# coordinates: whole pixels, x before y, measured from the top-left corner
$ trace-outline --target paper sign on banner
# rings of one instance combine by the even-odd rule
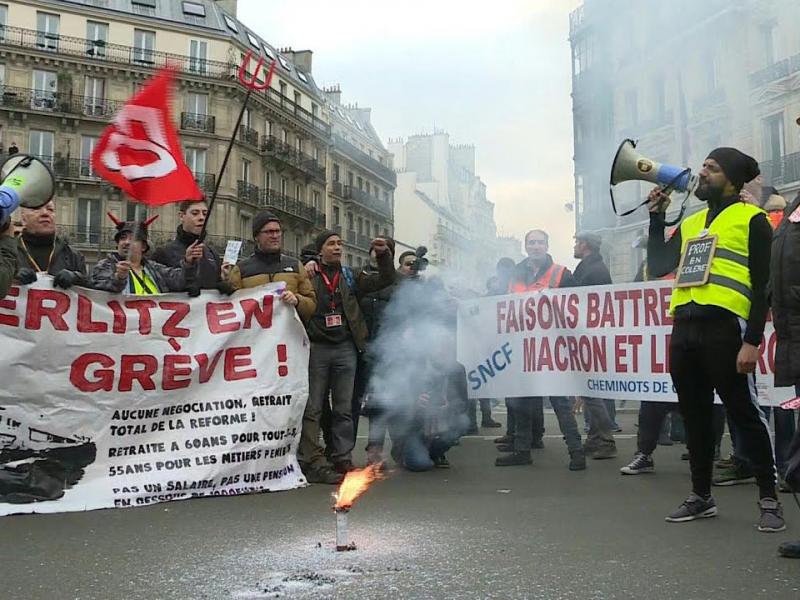
[[[242,245],[242,240],[229,240],[227,243],[223,261],[225,263],[234,265],[237,263]]]
[[[643,401],[677,401],[669,372],[669,343],[672,327],[669,306],[672,290],[672,281],[554,290],[467,300],[458,303],[458,361],[467,369],[469,398],[568,396]],[[758,398],[763,405],[775,405],[794,396],[794,388],[773,388],[775,334],[772,323],[768,321],[756,371]]]
[[[239,291],[223,301],[215,292],[203,292],[199,298],[164,294],[155,302],[79,288],[53,289],[51,276],[28,286],[14,287],[0,305],[0,435],[0,515],[31,512],[55,512],[142,506],[171,500],[291,489],[306,484],[295,457],[308,390],[309,341],[295,310],[277,299],[286,283]]]

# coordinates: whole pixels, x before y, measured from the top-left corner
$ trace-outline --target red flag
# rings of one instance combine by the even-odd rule
[[[104,179],[123,190],[134,199],[147,205],[159,205],[186,200],[201,200],[203,196],[190,170],[184,161],[177,134],[172,125],[169,106],[174,70],[163,69],[119,111],[111,125],[105,129],[91,157],[91,164],[94,171]]]

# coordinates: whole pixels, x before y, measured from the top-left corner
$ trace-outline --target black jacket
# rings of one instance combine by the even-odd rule
[[[220,272],[222,261],[216,252],[207,242],[204,248],[204,256],[196,265],[187,271],[189,285],[199,283],[200,289],[213,289],[217,288],[221,278]],[[168,267],[181,267],[188,247],[199,237],[186,232],[179,226],[176,233],[176,238],[163,246],[156,249],[150,258],[155,262],[160,263]]]
[[[775,355],[775,386],[788,386],[800,383],[800,223],[792,223],[788,217],[796,210],[800,210],[800,193],[786,209],[784,218],[773,237],[770,271],[770,279],[773,319],[777,340]]]
[[[45,269],[48,274],[55,275],[65,269],[76,273],[77,277],[75,284],[84,287],[89,287],[84,256],[71,249],[66,240],[58,237],[45,237],[33,236],[23,233],[17,240],[18,271],[26,267],[38,272],[37,265]],[[52,258],[48,261],[49,255],[52,250]],[[32,261],[32,256],[37,264]]]
[[[613,283],[608,269],[599,253],[596,252],[582,259],[576,268],[573,275],[578,286],[592,286],[609,285]]]

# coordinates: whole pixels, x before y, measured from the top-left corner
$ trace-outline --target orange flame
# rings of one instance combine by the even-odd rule
[[[375,480],[382,478],[381,472],[382,464],[372,464],[360,469],[356,469],[347,473],[334,496],[336,502],[333,508],[340,509],[349,509],[358,498],[364,493]]]

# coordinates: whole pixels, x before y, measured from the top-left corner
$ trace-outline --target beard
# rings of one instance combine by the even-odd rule
[[[723,188],[712,186],[710,183],[706,182],[700,184],[696,190],[695,195],[699,200],[711,203],[719,201],[723,195]]]

